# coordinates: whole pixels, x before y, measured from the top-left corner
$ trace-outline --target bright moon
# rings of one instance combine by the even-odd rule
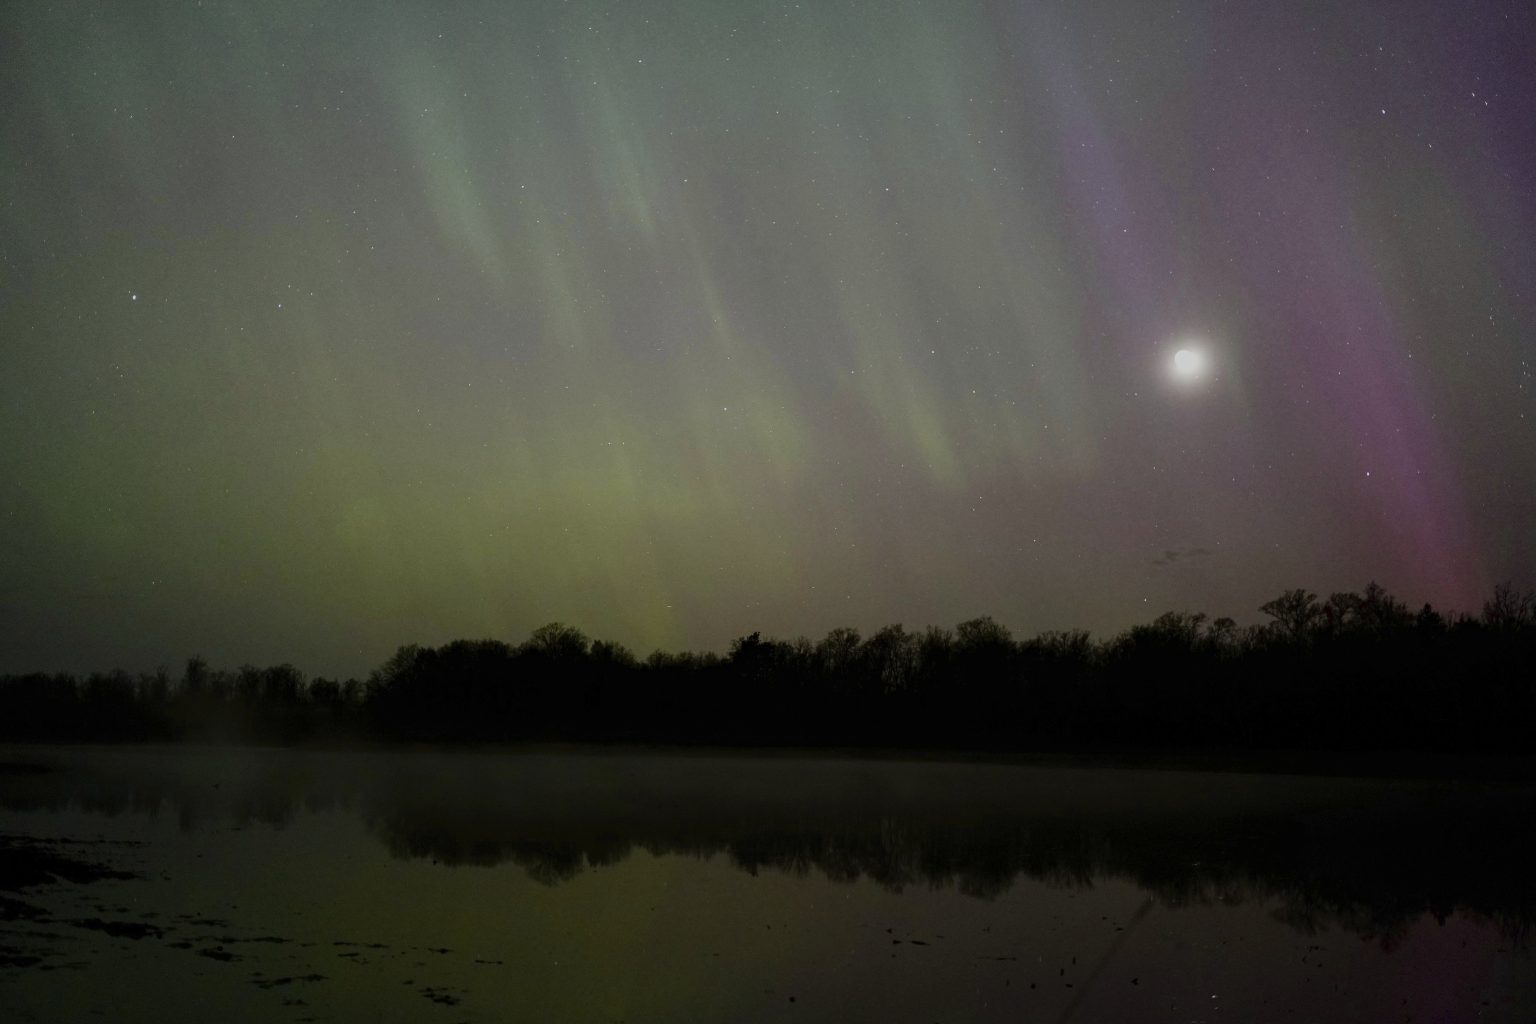
[[[1173,370],[1176,377],[1185,381],[1196,381],[1205,375],[1207,360],[1205,356],[1201,351],[1190,348],[1181,348],[1174,353],[1173,360]]]

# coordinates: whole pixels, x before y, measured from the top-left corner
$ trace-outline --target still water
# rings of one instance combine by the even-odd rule
[[[1536,793],[1529,787],[1208,773],[822,759],[594,754],[301,752],[257,749],[0,747],[0,1006],[9,1021],[915,1021],[1536,1021],[1536,956],[1533,946]]]

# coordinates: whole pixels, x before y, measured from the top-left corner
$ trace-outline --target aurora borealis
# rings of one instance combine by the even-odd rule
[[[1473,611],[1497,581],[1536,582],[1536,9],[1523,2],[1302,2],[490,3],[7,4],[0,45],[0,670],[143,668],[201,652],[219,663],[292,661],[313,672],[361,674],[401,643],[489,635],[514,640],[556,618],[636,648],[720,648],[745,631],[819,636],[835,626],[926,625],[990,614],[1019,633],[1077,627],[1110,632],[1173,608],[1246,618],[1282,588],[1355,589],[1374,578],[1410,603]],[[1210,358],[1201,380],[1172,379],[1173,352],[1194,344]]]

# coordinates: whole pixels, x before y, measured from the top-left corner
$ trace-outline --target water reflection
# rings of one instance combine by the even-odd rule
[[[839,883],[867,878],[888,889],[949,886],[978,899],[993,899],[1023,876],[1060,886],[1086,886],[1109,879],[1128,880],[1168,905],[1265,901],[1298,929],[1337,925],[1390,945],[1426,912],[1442,919],[1459,910],[1495,921],[1507,935],[1524,936],[1536,915],[1531,872],[1536,846],[1526,826],[1536,811],[1536,792],[1525,786],[835,760],[579,755],[297,753],[280,751],[10,749],[0,765],[0,806],[10,811],[72,809],[97,814],[173,815],[188,830],[229,823],[282,826],[305,812],[336,809],[357,815],[392,855],[451,866],[514,863],[548,886],[626,859],[635,851],[723,859],[745,872],[817,873]]]

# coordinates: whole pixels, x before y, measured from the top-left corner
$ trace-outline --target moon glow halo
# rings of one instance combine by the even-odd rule
[[[1202,379],[1207,375],[1209,360],[1205,353],[1200,349],[1188,346],[1177,349],[1173,355],[1171,367],[1174,378],[1182,382],[1193,383]]]

